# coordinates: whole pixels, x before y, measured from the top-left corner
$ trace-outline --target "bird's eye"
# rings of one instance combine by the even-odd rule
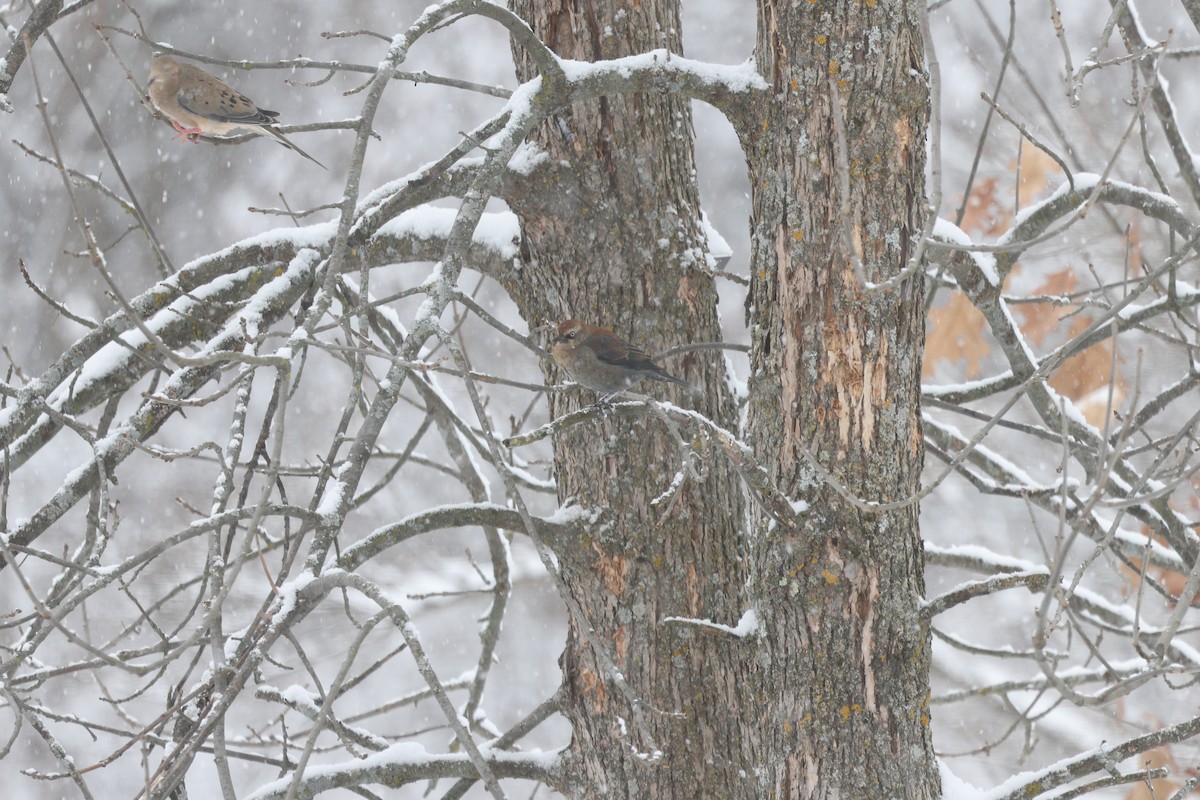
[[[577,333],[573,331],[573,332],[568,333],[566,336],[567,339],[575,339],[577,335]]]

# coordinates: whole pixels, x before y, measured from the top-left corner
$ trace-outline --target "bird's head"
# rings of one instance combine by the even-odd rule
[[[167,79],[178,77],[180,69],[179,63],[172,57],[164,53],[156,51],[152,56],[150,75],[150,82],[160,79]]]
[[[587,325],[577,320],[569,319],[559,324],[555,335],[551,342],[552,347],[561,347],[572,351],[581,345],[587,333]]]

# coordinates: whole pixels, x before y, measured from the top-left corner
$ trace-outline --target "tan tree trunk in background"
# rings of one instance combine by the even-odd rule
[[[842,235],[827,67],[839,61],[849,130],[853,220],[868,275],[878,281],[905,266],[921,226],[926,108],[920,45],[910,8],[883,2],[851,5],[828,18],[829,3],[760,4],[759,67],[775,88],[774,102],[751,119],[736,120],[751,166],[755,210],[749,319],[753,327],[752,444],[788,496],[811,503],[799,530],[784,536],[746,508],[742,482],[720,456],[712,456],[702,481],[690,477],[675,502],[650,507],[682,464],[679,445],[655,416],[612,415],[560,432],[554,444],[560,500],[605,510],[593,537],[558,552],[563,577],[598,645],[607,649],[637,700],[644,723],[610,678],[575,618],[562,659],[580,797],[675,798],[932,797],[938,786],[928,727],[929,635],[916,616],[923,585],[916,507],[880,516],[856,512],[815,478],[799,454],[806,446],[865,499],[893,499],[915,491],[922,461],[918,408],[922,314],[920,281],[868,297],[856,282]],[[653,353],[678,343],[719,340],[715,287],[694,261],[702,250],[689,103],[674,97],[625,96],[573,107],[539,132],[538,142],[552,157],[507,199],[524,223],[526,265],[507,285],[530,324],[573,317],[612,327]],[[578,3],[519,0],[512,7],[562,57],[591,61],[667,47],[682,54],[676,1]],[[646,393],[697,409],[731,430],[737,422],[720,354],[700,350],[663,364],[703,389],[696,397],[666,384],[643,387]],[[662,620],[670,616],[698,617],[733,625],[753,605],[763,621],[763,636],[743,639]],[[594,399],[588,392],[552,395],[550,409],[557,417]],[[643,755],[653,746],[665,754],[653,765]]]

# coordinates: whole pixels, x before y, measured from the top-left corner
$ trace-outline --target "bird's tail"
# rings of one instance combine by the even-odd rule
[[[273,127],[263,125],[262,129],[268,132],[280,144],[296,152],[307,159],[315,163],[323,169],[327,169],[327,167],[284,136],[283,134]]]
[[[697,388],[687,381],[670,374],[664,369],[655,364],[655,370],[651,373],[651,377],[656,380],[675,383],[686,387],[695,393]]]

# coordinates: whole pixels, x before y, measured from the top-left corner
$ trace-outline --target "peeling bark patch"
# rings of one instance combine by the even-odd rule
[[[878,353],[872,363],[872,373],[866,383],[870,393],[870,406],[867,410],[867,416],[871,429],[872,435],[869,439],[864,432],[863,447],[869,450],[870,443],[873,439],[874,427],[877,415],[881,409],[886,409],[892,407],[892,400],[889,394],[890,386],[888,380],[890,361],[890,338],[885,336],[879,339]]]
[[[687,305],[693,312],[698,309],[701,301],[701,295],[704,288],[696,278],[694,278],[692,273],[687,273],[681,279],[676,293],[676,297]]]
[[[703,601],[700,594],[699,587],[699,579],[694,564],[688,564],[686,574],[685,581],[688,603],[688,611],[689,615],[695,617],[699,615],[703,608]]]
[[[834,411],[837,415],[838,442],[843,453],[850,449],[852,431],[861,431],[862,447],[869,452],[874,439],[874,413],[863,392],[864,380],[864,348],[861,330],[844,318],[827,317],[824,333],[825,341],[825,361],[822,379],[833,388],[836,398]]]
[[[783,769],[779,770],[779,775],[775,788],[775,797],[781,798],[812,797],[820,785],[816,755],[806,741],[801,744],[799,749],[788,755]]]
[[[809,548],[801,561],[780,536],[754,549],[756,589],[773,601],[760,606],[769,624],[760,666],[767,719],[791,722],[770,728],[775,740],[764,748],[761,798],[936,798],[938,783],[925,709],[911,699],[928,696],[928,631],[911,629],[909,600],[920,593],[920,568],[910,552],[920,545],[915,513],[868,516],[840,501],[804,464],[803,449],[844,480],[858,496],[884,500],[914,492],[924,452],[920,435],[918,366],[920,362],[922,287],[918,279],[879,295],[864,292],[854,271],[856,258],[870,280],[887,279],[907,264],[922,224],[927,105],[919,51],[915,3],[761,0],[756,64],[775,87],[761,136],[746,135],[754,195],[752,285],[747,317],[754,330],[752,362],[756,378],[747,419],[756,451],[787,491],[812,503],[801,525]],[[839,113],[846,127],[850,188],[843,198],[834,124]],[[841,109],[831,102],[830,74],[841,92]],[[781,38],[793,51],[785,64],[774,41]]]
[[[908,118],[902,118],[896,120],[893,125],[893,131],[896,137],[898,148],[902,157],[906,158],[912,139],[912,130]]]
[[[875,611],[879,596],[879,581],[877,572],[872,569],[863,573],[866,578],[866,586],[862,585],[861,579],[855,581],[855,601],[862,624],[861,656],[864,678],[864,696],[865,706],[868,711],[876,714],[880,712],[876,696],[875,666],[873,662]]]
[[[611,456],[606,456],[606,463],[605,461],[606,470],[610,479],[614,481],[618,480],[619,476],[618,463],[617,459]]]
[[[800,345],[804,331],[796,330],[782,330],[780,337],[780,347],[775,350],[783,368],[777,371],[781,382],[781,408],[790,409],[801,395],[800,376]],[[792,240],[785,219],[775,231],[775,249],[778,268],[778,297],[785,298],[803,294],[798,287],[792,287],[792,279],[798,277],[803,279],[803,271],[789,269]]]
[[[606,710],[608,704],[607,693],[604,683],[596,672],[588,668],[584,668],[580,671],[577,683],[583,695],[588,701],[590,706],[595,714]]]
[[[772,45],[767,51],[773,55],[769,77],[776,92],[782,91],[785,83],[788,60],[787,48],[780,35],[780,31],[777,7],[775,3],[766,3],[761,10],[764,29],[762,37],[770,40]]]
[[[626,559],[619,555],[610,556],[601,551],[598,545],[594,545],[597,555],[596,568],[607,589],[615,596],[621,596],[626,591],[626,578],[628,567]]]
[[[861,411],[862,418],[861,445],[863,450],[869,452],[874,439],[875,425],[875,408],[878,403],[865,404]],[[868,361],[863,364],[863,385],[874,388],[874,384],[884,376],[884,369],[877,369],[874,362]]]
[[[775,241],[775,254],[776,262],[779,266],[782,281],[784,285],[781,289],[780,295],[787,295],[786,287],[788,270],[784,267],[791,262],[789,256],[790,248],[789,235],[786,224],[784,223],[778,226],[776,230]]]

